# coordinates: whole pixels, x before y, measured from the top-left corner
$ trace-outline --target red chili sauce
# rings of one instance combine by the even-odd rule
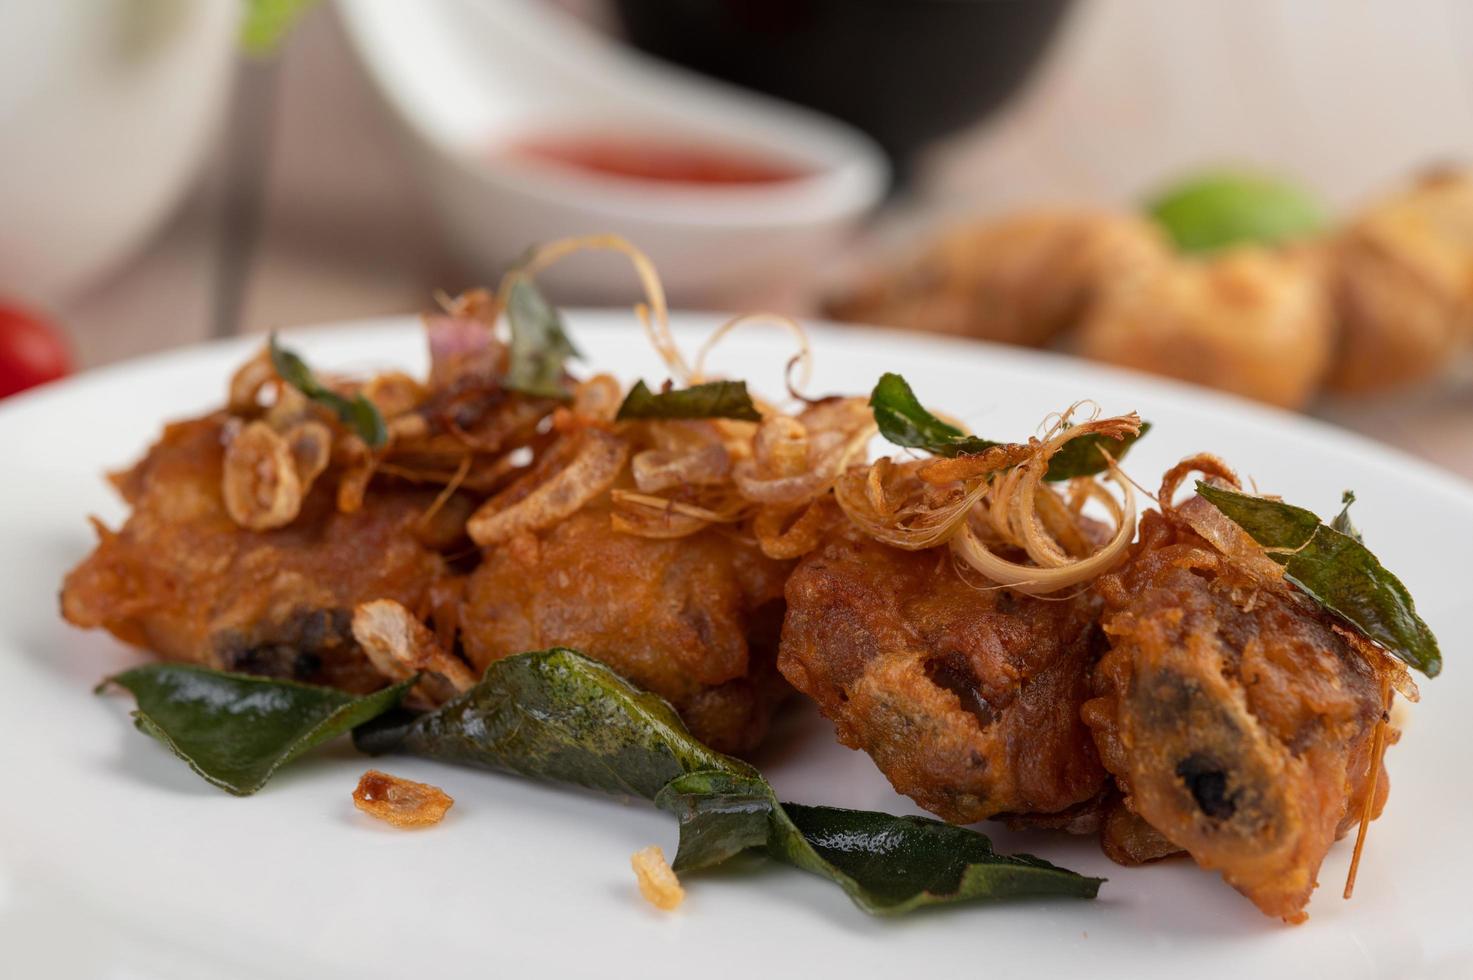
[[[643,181],[708,185],[738,185],[767,184],[792,180],[807,176],[805,171],[789,163],[738,150],[616,136],[539,136],[518,140],[502,152],[520,160],[548,163],[589,173]]]

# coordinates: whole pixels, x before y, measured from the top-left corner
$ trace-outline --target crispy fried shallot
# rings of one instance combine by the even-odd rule
[[[837,483],[835,498],[851,521],[869,536],[896,547],[915,551],[947,543],[956,557],[995,584],[1038,596],[1093,580],[1122,560],[1135,531],[1135,505],[1132,487],[1112,461],[1106,476],[1121,491],[1119,500],[1093,479],[1076,479],[1073,495],[1079,506],[1071,506],[1044,482],[1052,457],[1072,439],[1094,434],[1118,439],[1139,433],[1141,422],[1136,414],[1074,422],[1078,404],[1056,417],[1044,436],[1024,444],[998,446],[973,456],[897,464],[889,460],[850,470]],[[1091,548],[1079,508],[1089,499],[1099,502],[1114,528],[1104,546]],[[1022,553],[1028,564],[998,554],[999,549]]]
[[[291,444],[264,422],[257,420],[249,423],[236,434],[226,447],[223,463],[222,494],[227,511],[237,524],[247,529],[259,531],[283,527],[292,522],[298,515],[305,492]]]
[[[402,829],[422,828],[439,823],[454,803],[453,799],[437,786],[413,781],[375,770],[368,770],[362,776],[352,795],[355,806],[364,813]]]
[[[428,627],[397,601],[384,599],[363,603],[354,609],[352,621],[352,636],[378,672],[391,681],[399,682],[418,674],[424,675],[405,700],[417,707],[433,708],[472,687],[476,680],[467,665],[447,651]]]
[[[482,505],[472,516],[467,525],[467,533],[476,544],[486,546],[504,541],[521,532],[540,530],[554,525],[609,489],[623,468],[629,453],[628,444],[617,436],[595,428],[588,428],[558,443],[529,473]]]

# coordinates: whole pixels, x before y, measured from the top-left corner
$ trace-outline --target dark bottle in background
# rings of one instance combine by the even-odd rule
[[[1071,0],[614,0],[629,41],[646,52],[701,72],[826,112],[870,134],[890,156],[900,182],[908,175],[917,151],[933,140],[972,124],[992,112],[1020,87],[1052,36]]]

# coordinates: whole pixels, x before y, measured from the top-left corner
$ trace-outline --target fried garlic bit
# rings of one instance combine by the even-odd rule
[[[651,845],[631,855],[631,866],[635,873],[641,894],[651,904],[662,910],[672,911],[684,901],[685,893],[674,871],[666,861],[662,849],[656,845]]]
[[[353,793],[354,804],[360,811],[399,828],[408,829],[431,826],[441,821],[454,802],[451,797],[438,787],[401,778],[376,770],[368,770],[363,775]]]

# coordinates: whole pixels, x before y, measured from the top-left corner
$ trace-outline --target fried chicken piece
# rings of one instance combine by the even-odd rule
[[[629,680],[669,700],[695,736],[720,751],[743,753],[755,748],[765,734],[772,711],[788,691],[773,664],[782,613],[782,586],[789,563],[764,558],[755,546],[714,527],[680,539],[646,538],[613,530],[607,496],[540,533],[523,532],[491,550],[469,580],[461,613],[464,652],[478,670],[510,654],[565,645],[605,662]]]
[[[1081,712],[1093,733],[1102,761],[1120,786],[1128,812],[1109,815],[1105,827],[1105,851],[1114,859],[1133,864],[1184,848],[1204,868],[1214,869],[1267,914],[1301,922],[1327,848],[1361,819],[1370,771],[1373,734],[1390,701],[1376,670],[1332,630],[1330,620],[1285,586],[1270,587],[1239,573],[1200,537],[1151,511],[1142,520],[1139,540],[1128,564],[1096,582],[1107,608],[1102,623],[1111,645],[1093,675],[1097,694]],[[1388,783],[1383,769],[1377,781],[1373,816],[1385,802]]]
[[[946,549],[912,552],[891,548],[846,527],[805,558],[790,578],[778,667],[794,686],[816,700],[845,745],[868,752],[897,790],[948,821],[966,823],[1001,814],[1057,813],[1088,801],[1103,787],[1105,776],[1078,711],[1088,692],[1097,602],[1087,593],[1060,600],[1039,599],[999,589],[979,589],[960,579]]]
[[[1079,353],[1090,358],[1197,383],[1284,407],[1300,407],[1314,394],[1330,363],[1333,331],[1319,256],[1307,250],[1275,251],[1254,247],[1242,247],[1208,258],[1185,257],[1158,264],[1151,272],[1110,286],[1085,320],[1077,337]]]
[[[162,657],[220,669],[324,683],[354,692],[373,690],[384,683],[354,641],[351,628],[353,608],[372,599],[393,599],[412,609],[422,607],[433,584],[447,574],[445,562],[435,549],[456,537],[470,508],[454,498],[425,529],[419,520],[436,496],[435,491],[374,490],[355,514],[339,513],[330,481],[318,480],[302,500],[298,516],[283,528],[249,531],[233,521],[222,494],[222,468],[230,426],[223,414],[170,425],[142,461],[113,480],[133,511],[119,532],[99,528],[100,541],[95,551],[67,576],[60,599],[65,619],[82,628],[105,628],[123,641],[150,649]]]
[[[1427,175],[1412,187],[1376,205],[1354,221],[1340,237],[1334,251],[1334,303],[1342,334],[1329,384],[1342,391],[1359,392],[1381,390],[1425,379],[1440,371],[1459,349],[1473,339],[1473,173],[1444,171]]]
[[[1033,212],[954,229],[892,271],[878,274],[851,294],[831,302],[825,312],[835,318],[1040,347],[1079,320],[1102,286],[1163,261],[1167,252],[1161,233],[1152,223],[1131,216],[1084,211]]]

